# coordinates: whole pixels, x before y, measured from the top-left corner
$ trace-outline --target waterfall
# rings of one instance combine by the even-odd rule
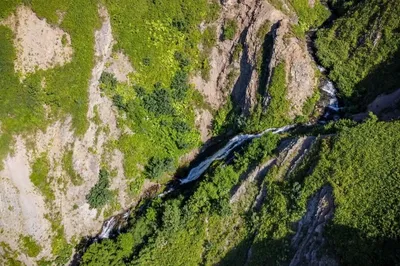
[[[99,234],[98,238],[101,239],[108,238],[111,232],[116,224],[117,220],[115,216],[113,216],[105,222],[104,222],[101,233]]]
[[[279,128],[269,128],[258,134],[251,134],[239,135],[232,138],[223,148],[219,150],[213,155],[209,157],[203,161],[197,166],[191,169],[187,177],[180,180],[180,184],[185,184],[197,180],[208,168],[213,162],[217,160],[221,160],[227,157],[230,153],[233,150],[237,147],[242,144],[246,141],[256,138],[258,138],[269,132],[272,132],[272,134],[278,134],[286,132],[296,126],[294,125],[289,125]]]

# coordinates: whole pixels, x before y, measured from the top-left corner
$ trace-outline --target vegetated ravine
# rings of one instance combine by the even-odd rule
[[[211,165],[215,161],[226,159],[234,151],[241,147],[242,145],[260,137],[267,133],[280,134],[288,132],[301,125],[290,124],[277,128],[269,128],[257,134],[240,134],[233,137],[221,148],[208,157],[200,155],[200,157],[206,157],[196,165],[190,169],[186,177],[178,180],[178,182],[172,182],[165,190],[165,191],[157,195],[157,197],[163,197],[181,187],[181,185],[187,184],[198,180],[206,171]],[[325,110],[317,123],[325,124],[330,121],[339,119],[339,111],[340,113],[339,101],[337,95],[337,91],[332,81],[325,76],[324,76],[320,83],[320,88],[322,96],[320,103]],[[133,210],[129,209],[111,217],[105,221],[99,234],[93,238],[88,240],[87,244],[107,238],[112,237],[116,237],[126,223]],[[312,52],[315,48],[311,37],[307,43],[311,56],[322,74],[326,73],[326,69],[319,65],[314,53]],[[213,147],[208,147],[208,150],[213,149]]]

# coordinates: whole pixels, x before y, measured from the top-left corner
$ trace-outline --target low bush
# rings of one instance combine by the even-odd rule
[[[94,187],[92,187],[89,193],[86,197],[87,200],[90,206],[90,208],[100,208],[106,205],[112,198],[112,193],[109,189],[110,183],[109,177],[109,173],[105,170],[101,169],[99,173],[99,179],[97,183],[96,183]]]
[[[168,158],[160,159],[162,158],[152,157],[145,168],[146,173],[145,171],[147,177],[151,179],[159,179],[165,172],[172,171],[174,168],[174,164],[172,159]]]
[[[223,40],[232,40],[235,36],[237,29],[237,22],[234,20],[227,20],[225,23],[223,30]]]

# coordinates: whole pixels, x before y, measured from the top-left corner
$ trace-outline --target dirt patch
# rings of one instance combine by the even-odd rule
[[[51,230],[50,224],[44,217],[47,212],[44,200],[40,193],[30,181],[31,170],[30,165],[31,161],[27,152],[25,144],[21,137],[17,137],[15,147],[15,153],[7,157],[4,161],[4,169],[0,173],[1,180],[0,191],[1,198],[0,205],[0,227],[3,231],[0,235],[0,242],[5,242],[9,244],[13,250],[18,250],[19,246],[19,236],[21,233],[25,235],[30,235],[38,242],[43,244],[48,247],[50,246],[48,234]],[[45,248],[38,256],[46,256],[50,255],[50,248]],[[25,256],[20,256],[19,259],[27,262]]]
[[[196,125],[200,132],[201,136],[201,140],[203,143],[210,139],[211,135],[210,131],[211,129],[213,117],[210,111],[206,109],[198,109],[200,110],[195,110],[196,114],[196,119],[195,121]]]
[[[107,63],[108,66],[106,67],[105,71],[110,73],[114,75],[116,79],[120,82],[128,82],[128,75],[134,71],[134,70],[127,56],[121,52],[116,52],[118,53],[113,54]]]
[[[47,69],[67,63],[71,61],[73,52],[70,35],[59,28],[49,25],[45,19],[39,19],[31,9],[25,6],[20,6],[15,13],[0,23],[9,27],[13,30],[15,37],[14,44],[16,48],[16,53],[17,57],[14,66],[16,72],[21,72],[23,75],[34,72],[38,69]]]

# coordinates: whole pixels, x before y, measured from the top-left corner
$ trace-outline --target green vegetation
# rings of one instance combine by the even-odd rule
[[[237,31],[237,22],[234,20],[227,20],[224,25],[223,32],[222,36],[223,40],[231,40],[234,38]]]
[[[227,253],[226,247],[233,247],[246,237],[248,231],[243,212],[231,207],[229,203],[230,190],[239,182],[240,175],[256,164],[266,160],[270,156],[278,141],[278,136],[269,134],[255,140],[247,146],[241,156],[236,156],[233,165],[222,167],[221,163],[216,163],[203,180],[199,184],[193,194],[186,197],[181,196],[175,199],[163,201],[159,198],[154,199],[145,211],[133,217],[127,233],[121,234],[116,240],[107,240],[91,245],[83,257],[83,265],[116,264],[121,265],[130,261],[136,265],[197,265],[203,262],[208,265],[222,259]],[[231,233],[232,224],[229,222],[237,223],[238,230],[236,234]],[[227,227],[222,232],[220,226]],[[229,246],[224,245],[229,242]],[[206,230],[209,232],[207,237]]]
[[[8,244],[4,242],[0,242],[0,248],[2,252],[2,256],[0,258],[0,263],[4,265],[17,266],[22,266],[23,264],[17,259],[19,254],[19,253],[11,249],[11,248]]]
[[[202,35],[202,39],[203,49],[207,50],[208,53],[215,45],[217,40],[216,26],[210,26],[205,29]]]
[[[36,243],[36,241],[31,237],[33,236],[21,236],[20,239],[20,243],[22,247],[23,252],[29,256],[30,257],[36,257],[41,252],[42,248],[41,246]]]
[[[86,129],[88,125],[86,118],[87,108],[87,92],[88,82],[94,62],[94,30],[98,26],[97,1],[69,1],[59,0],[50,2],[41,0],[21,1],[16,0],[2,3],[0,18],[6,18],[21,3],[28,3],[33,10],[39,17],[46,18],[49,23],[56,24],[58,20],[57,11],[65,11],[65,17],[60,27],[71,36],[74,53],[71,62],[45,71],[41,70],[29,75],[20,83],[19,73],[14,73],[15,50],[13,46],[13,35],[10,29],[0,25],[0,74],[1,78],[0,83],[1,92],[0,117],[3,133],[0,138],[0,158],[4,157],[10,146],[13,134],[30,132],[39,129],[44,129],[50,122],[67,115],[72,115],[72,124],[77,133],[82,134]],[[45,118],[44,105],[50,108],[50,118]],[[45,79],[46,87],[42,88],[41,81]]]
[[[302,115],[297,117],[296,117],[295,121],[299,123],[304,123],[306,122],[312,117],[318,116],[315,109],[317,103],[320,99],[320,93],[317,89],[312,96],[308,98],[307,99],[303,106],[302,113]]]
[[[177,56],[181,63],[181,69],[177,71],[173,77],[169,86],[162,86],[160,82],[155,84],[150,89],[136,85],[130,88],[125,84],[116,84],[111,76],[102,78],[102,88],[113,100],[114,105],[118,108],[120,112],[126,114],[126,119],[120,119],[119,124],[128,126],[135,134],[123,134],[116,145],[125,155],[124,166],[126,175],[131,179],[131,192],[135,195],[140,189],[145,176],[156,179],[162,176],[164,172],[169,172],[175,169],[179,157],[199,144],[199,134],[195,128],[194,119],[194,107],[198,105],[195,91],[188,83],[188,76],[185,57]],[[145,174],[141,169],[146,168]]]
[[[314,7],[310,6],[310,1],[306,0],[289,0],[292,7],[298,16],[299,18],[299,24],[294,28],[294,32],[296,33],[298,37],[304,38],[304,33],[310,29],[310,28],[314,28],[319,26],[330,16],[330,11],[322,4],[320,0],[314,1]]]
[[[208,9],[206,17],[206,22],[210,22],[209,23],[213,22],[217,20],[220,14],[220,8],[221,10],[220,1],[218,0],[212,0],[208,2],[210,3],[209,4]]]
[[[395,252],[400,249],[399,239],[400,233],[399,219],[400,205],[397,199],[399,191],[399,174],[396,169],[400,162],[398,134],[400,127],[400,122],[391,123],[377,122],[374,117],[365,123],[350,130],[346,130],[341,133],[330,149],[325,152],[315,171],[318,178],[325,178],[330,183],[334,190],[335,204],[337,208],[333,222],[327,234],[331,240],[331,247],[339,257],[342,263],[348,265],[393,265],[399,263],[399,259]]]
[[[73,167],[73,151],[71,150],[64,154],[63,161],[62,160],[64,169],[67,173],[73,185],[78,186],[82,184],[83,182],[83,181],[82,177],[78,174],[76,172]]]
[[[198,183],[191,192],[164,200],[156,197],[144,211],[135,215],[129,225],[127,233],[122,234],[116,239],[93,244],[83,256],[83,265],[110,264],[108,263],[143,265],[196,265],[200,264],[243,265],[246,259],[248,249],[252,246],[252,254],[248,265],[280,265],[288,263],[293,255],[290,244],[294,231],[293,225],[297,223],[305,213],[307,203],[311,197],[325,185],[332,187],[335,201],[335,217],[327,226],[325,236],[328,240],[322,251],[335,256],[343,265],[393,265],[399,262],[396,252],[400,247],[398,240],[400,233],[399,219],[400,205],[397,199],[399,189],[397,167],[400,162],[400,143],[397,136],[400,129],[400,122],[378,122],[374,116],[360,126],[343,121],[325,126],[327,131],[337,128],[338,135],[318,138],[307,155],[294,171],[288,172],[291,164],[277,163],[268,172],[261,184],[253,184],[248,186],[245,193],[237,203],[230,203],[231,192],[241,183],[240,176],[269,158],[280,137],[273,135],[267,135],[255,140],[236,155],[233,164],[215,163],[207,173],[203,180]],[[266,189],[266,198],[263,202],[260,211],[251,207],[261,185]]]
[[[45,257],[41,258],[41,260],[37,261],[38,266],[43,266],[58,265],[56,266],[66,265],[69,261],[72,255],[73,248],[73,244],[69,244],[66,239],[64,231],[64,227],[61,221],[61,218],[59,217],[60,213],[51,213],[44,216],[50,222],[52,231],[51,244],[51,252],[54,257],[50,260]]]
[[[280,62],[273,70],[269,87],[268,88],[268,95],[270,98],[266,112],[263,109],[262,104],[259,104],[254,111],[251,118],[248,123],[247,130],[254,131],[260,131],[266,128],[271,127],[277,127],[282,126],[290,122],[287,116],[287,113],[289,109],[289,102],[286,98],[286,83],[285,62]]]
[[[101,169],[99,173],[99,180],[91,189],[89,193],[86,197],[87,200],[90,206],[90,208],[101,208],[107,204],[111,199],[112,197],[112,193],[109,189],[110,183],[109,177],[109,173],[105,170]]]
[[[112,75],[104,73],[101,78],[101,89],[112,99],[114,104],[125,119],[121,118],[118,122],[120,127],[125,126],[131,130],[133,134],[123,134],[119,140],[113,144],[125,154],[124,167],[125,173],[128,178],[131,195],[139,193],[146,177],[163,182],[166,173],[170,173],[176,168],[180,157],[200,144],[200,136],[196,129],[194,108],[202,104],[199,100],[198,93],[188,84],[188,74],[197,69],[207,74],[208,62],[208,53],[216,39],[215,29],[209,27],[202,35],[198,26],[202,20],[212,21],[218,16],[219,4],[214,1],[175,0],[171,1],[131,0],[105,2],[111,17],[114,37],[118,40],[115,50],[123,50],[129,57],[135,69],[135,73],[131,77],[132,85],[118,83]],[[202,42],[206,49],[201,55],[197,47]],[[136,11],[132,13],[128,6],[135,6]]]
[[[231,134],[235,132],[242,131],[246,125],[246,119],[242,116],[234,109],[233,104],[231,99],[230,99],[219,109],[214,117],[212,132],[213,130],[213,135],[218,136],[223,135],[228,133]]]
[[[341,265],[392,265],[399,262],[396,252],[400,247],[398,240],[400,229],[398,223],[400,206],[396,200],[398,192],[398,175],[395,169],[399,162],[398,145],[396,135],[400,127],[400,122],[391,123],[377,122],[375,118],[371,118],[364,124],[351,128],[344,127],[336,138],[323,140],[289,179],[285,183],[277,177],[277,170],[269,172],[267,197],[261,219],[262,223],[255,242],[257,248],[253,250],[256,264],[279,264],[287,260],[290,253],[289,244],[293,233],[291,224],[299,219],[304,211],[308,199],[320,188],[325,184],[329,184],[333,189],[336,208],[334,220],[329,224],[326,236],[329,241],[327,249],[338,257]],[[307,174],[310,168],[315,168],[311,175]]]
[[[159,82],[164,86],[169,85],[174,74],[179,68],[179,63],[175,58],[176,52],[185,53],[190,59],[195,67],[197,63],[198,53],[197,45],[200,41],[201,37],[198,26],[202,20],[206,18],[208,13],[211,17],[215,16],[215,4],[209,5],[206,0],[191,0],[187,1],[179,0],[166,1],[136,0],[125,0],[121,1],[106,1],[106,5],[111,15],[112,21],[113,33],[118,41],[116,49],[121,49],[125,51],[135,66],[134,82],[143,87],[150,87]],[[129,6],[135,6],[135,13],[130,9]]]
[[[48,175],[49,171],[49,164],[46,153],[43,153],[36,159],[32,166],[32,172],[30,176],[30,179],[32,183],[36,186],[43,195],[47,201],[51,201],[55,199],[54,192],[51,186],[51,177]]]
[[[63,265],[67,264],[71,257],[73,249],[73,245],[69,244],[66,239],[64,231],[64,227],[61,222],[62,221],[52,221],[51,226],[52,224],[52,229],[55,234],[52,239],[51,247],[52,249],[52,253],[55,257],[56,258],[52,261],[57,265]]]
[[[323,187],[332,188],[335,204],[335,215],[325,228],[324,237],[327,241],[318,254],[332,256],[342,265],[395,265],[400,263],[400,203],[399,198],[400,122],[379,122],[373,115],[361,125],[346,119],[281,135],[267,134],[246,143],[225,161],[214,162],[201,179],[174,191],[167,196],[143,200],[131,216],[125,229],[117,237],[94,242],[83,254],[81,265],[288,265],[294,254],[291,243],[297,224],[304,215],[310,199]],[[199,25],[202,21],[211,22],[219,17],[219,1],[199,0],[103,0],[111,16],[114,37],[117,41],[114,49],[126,53],[135,70],[126,83],[119,82],[112,74],[102,73],[99,86],[118,111],[117,122],[122,134],[107,144],[107,150],[118,149],[124,154],[124,173],[132,196],[139,196],[145,178],[165,185],[179,165],[181,157],[200,145],[200,137],[195,125],[195,108],[206,108],[202,97],[189,83],[189,75],[199,70],[206,79],[209,72],[209,55],[217,39],[215,27],[208,25],[201,34]],[[25,134],[45,127],[50,123],[71,114],[75,132],[82,135],[87,127],[87,87],[94,61],[93,32],[99,26],[98,1],[30,0],[3,3],[0,18],[7,17],[22,2],[30,6],[40,16],[55,26],[58,20],[57,11],[65,11],[66,15],[60,27],[71,36],[74,53],[72,62],[46,71],[40,70],[22,79],[14,70],[15,51],[12,30],[0,25],[0,118],[1,122],[0,159],[6,154],[15,134]],[[399,23],[400,3],[387,0],[331,0],[330,3],[341,17],[319,32],[317,41],[318,55],[349,104],[357,101],[357,110],[378,94],[392,90],[398,85]],[[258,103],[247,118],[230,100],[216,112],[213,128],[213,135],[228,135],[240,132],[258,132],[271,127],[279,127],[293,122],[288,116],[290,105],[287,99],[285,62],[279,62],[270,74],[267,70],[273,41],[270,23],[264,23],[256,36],[263,41],[256,67],[260,75],[257,98]],[[117,190],[110,190],[112,174],[101,168],[99,179],[85,197],[91,208],[104,209],[98,214],[109,216],[120,207]],[[50,212],[46,216],[52,226],[51,249],[54,260],[40,259],[38,265],[65,265],[71,257],[75,240],[68,242],[58,212]],[[287,6],[299,15],[299,24],[292,31],[303,38],[306,31],[319,25],[329,17],[329,11],[317,0],[311,8],[309,0],[287,0]],[[33,162],[30,179],[48,203],[55,199],[48,155],[43,152]],[[296,167],[287,159],[294,155],[281,147],[302,134],[315,135],[316,140],[304,157],[296,157]],[[84,180],[73,169],[73,155],[70,149],[62,157],[63,168],[74,186],[80,186]],[[43,249],[32,237],[20,235],[21,251],[30,257],[37,257]],[[0,242],[0,264],[19,265],[18,254]],[[316,93],[303,105],[303,115],[296,118],[295,122],[305,122],[311,117],[320,95]],[[226,20],[221,38],[231,41],[238,32],[235,20]],[[268,161],[271,165],[252,180],[248,176]],[[231,56],[237,60],[245,46],[239,44]],[[93,122],[100,125],[99,110],[95,109]],[[228,84],[237,78],[233,70],[228,77]],[[283,9],[283,2],[275,0],[274,4]],[[61,41],[65,46],[68,38],[64,35]]]
[[[318,50],[317,54],[324,66],[331,70],[329,76],[338,86],[341,94],[354,111],[361,110],[378,95],[398,88],[400,65],[399,61],[400,37],[398,30],[400,23],[397,15],[400,11],[400,1],[373,0],[371,1],[363,1],[358,4],[354,1],[335,1],[337,5],[349,3],[354,7],[343,6],[347,12],[335,21],[331,27],[319,31],[316,43]]]
[[[173,161],[169,158],[162,159],[153,157],[149,160],[148,166],[147,164],[146,169],[146,175],[151,179],[156,179],[160,178],[163,173],[170,171],[174,169]]]
[[[363,2],[365,0],[329,0],[328,2],[332,7],[334,11],[340,15],[342,15],[346,13],[348,11],[354,6],[359,3]]]

